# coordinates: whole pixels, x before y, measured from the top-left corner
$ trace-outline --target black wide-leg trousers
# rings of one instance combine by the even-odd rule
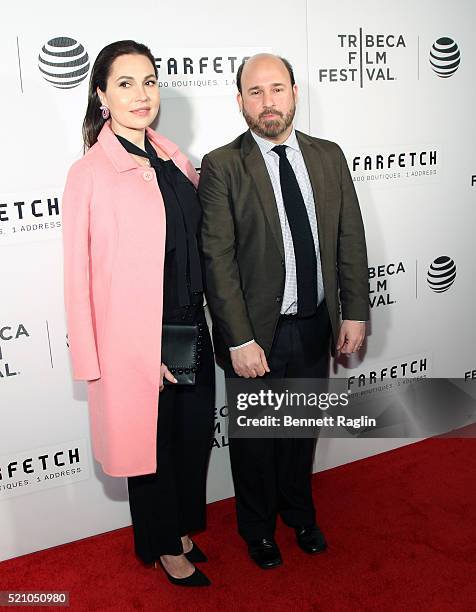
[[[157,435],[157,472],[153,474],[128,478],[129,501],[132,519],[136,554],[144,563],[152,563],[164,554],[179,555],[183,553],[181,536],[206,528],[206,477],[214,424],[215,396],[215,376],[213,352],[208,328],[205,322],[201,364],[194,386],[182,386],[166,385],[160,394]]]
[[[235,490],[238,531],[247,542],[265,537],[273,537],[278,513],[289,527],[310,526],[315,523],[315,510],[312,496],[311,479],[316,438],[289,438],[263,439],[229,438],[230,459]],[[327,308],[324,301],[319,307],[315,316],[304,319],[293,317],[280,317],[268,361],[271,372],[265,376],[276,378],[328,378],[330,323]],[[230,365],[225,371],[226,378],[234,378],[236,375]]]

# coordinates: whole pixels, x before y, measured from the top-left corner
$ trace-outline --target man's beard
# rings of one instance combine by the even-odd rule
[[[264,109],[260,114],[256,120],[248,114],[244,106],[243,105],[242,112],[244,117],[250,129],[261,137],[268,138],[276,138],[286,131],[292,123],[295,115],[296,106],[294,102],[292,107],[285,115],[279,111],[272,109]],[[278,119],[268,120],[264,120],[263,116],[272,112],[280,117]]]

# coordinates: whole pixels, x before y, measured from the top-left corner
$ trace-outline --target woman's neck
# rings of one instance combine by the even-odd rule
[[[144,145],[145,139],[145,129],[139,130],[126,128],[122,126],[115,124],[111,121],[111,128],[114,133],[126,139],[135,145],[145,151]]]

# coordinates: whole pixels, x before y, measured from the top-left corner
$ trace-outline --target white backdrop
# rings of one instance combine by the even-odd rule
[[[0,430],[0,559],[5,559],[130,524],[125,480],[106,477],[91,456],[84,385],[71,383],[62,298],[61,196],[68,167],[81,155],[81,125],[87,97],[87,60],[92,64],[100,48],[116,39],[131,38],[149,44],[159,64],[163,98],[158,129],[179,144],[198,168],[203,153],[230,140],[245,129],[235,101],[234,73],[242,57],[266,49],[283,55],[293,63],[300,90],[297,127],[314,135],[338,141],[347,157],[360,199],[368,241],[372,316],[366,352],[347,363],[333,363],[334,376],[356,376],[398,366],[399,375],[408,374],[411,363],[414,375],[462,377],[476,368],[473,355],[474,247],[476,169],[475,72],[476,45],[472,31],[476,10],[471,0],[457,0],[451,5],[441,0],[387,2],[340,0],[332,5],[321,0],[288,2],[277,0],[272,5],[245,0],[233,8],[215,0],[181,3],[179,15],[171,2],[144,0],[139,11],[127,2],[37,3],[29,0],[4,8],[0,30],[3,137],[0,195],[0,406],[3,426]],[[222,373],[218,374],[216,434],[208,479],[208,501],[232,496],[224,416],[226,412]],[[324,439],[319,442],[315,469],[323,469],[401,445],[409,440],[364,440]],[[83,46],[84,79],[71,89],[57,88],[44,78],[65,84],[51,45],[38,57],[49,40],[61,46],[74,44],[68,38]],[[433,265],[456,267],[456,277],[446,292],[434,293],[427,281],[428,269]],[[456,45],[454,61],[433,60],[452,76],[439,76],[430,65],[430,50],[434,44],[436,58]],[[192,68],[183,73],[184,57]]]

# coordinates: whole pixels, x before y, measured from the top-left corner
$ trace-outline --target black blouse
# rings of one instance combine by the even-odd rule
[[[192,306],[201,306],[203,302],[203,289],[201,265],[197,239],[201,212],[196,190],[193,184],[171,160],[164,160],[158,157],[156,152],[149,140],[145,139],[145,152],[141,149],[121,136],[115,135],[128,152],[143,157],[147,157],[155,171],[158,183],[164,202],[166,217],[166,241],[165,245],[163,321],[169,321],[187,318],[184,313]]]

